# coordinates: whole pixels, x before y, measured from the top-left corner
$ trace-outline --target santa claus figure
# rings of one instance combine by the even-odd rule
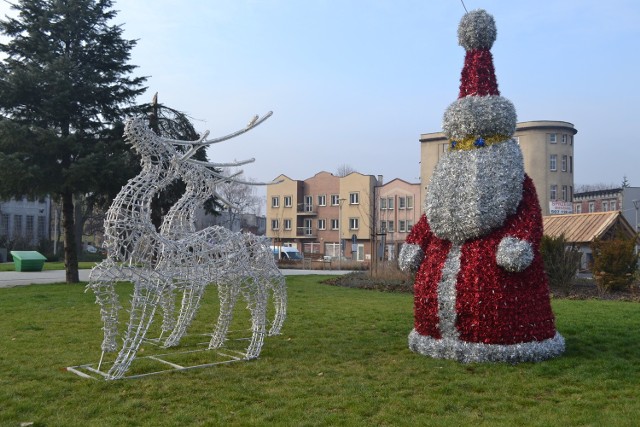
[[[522,154],[518,144],[512,137],[516,127],[516,113],[513,104],[499,94],[490,50],[497,33],[493,17],[481,9],[465,14],[458,28],[459,43],[467,50],[462,74],[459,98],[446,109],[443,121],[443,130],[450,143],[450,149],[436,165],[425,199],[424,214],[412,230],[399,255],[400,268],[415,271],[415,326],[409,337],[409,347],[420,354],[466,362],[509,362],[538,361],[557,356],[564,351],[564,339],[556,330],[539,246],[542,235],[542,217],[535,189],[531,179],[525,174]]]

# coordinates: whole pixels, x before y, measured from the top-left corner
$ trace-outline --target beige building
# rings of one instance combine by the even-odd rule
[[[304,180],[294,180],[284,175],[275,178],[283,182],[267,187],[267,225],[266,236],[272,239],[274,245],[297,247],[308,258],[316,259],[324,256],[337,257],[341,255],[349,259],[364,261],[371,259],[374,193],[377,180],[374,176],[354,172],[344,177],[339,177],[327,172],[320,172],[311,178]]]
[[[397,178],[376,188],[376,240],[377,244],[376,253],[381,260],[392,260],[396,259],[401,246],[405,241],[414,224],[418,222],[422,213],[422,201],[420,195],[420,184],[407,182]]]
[[[520,145],[523,155],[526,173],[531,177],[535,184],[543,215],[550,215],[550,213],[571,213],[572,209],[574,166],[574,135],[578,132],[571,123],[560,121],[530,121],[518,123],[514,137]],[[449,142],[441,132],[422,134],[420,138],[421,148],[421,198],[423,198],[435,166],[441,156],[448,148]]]

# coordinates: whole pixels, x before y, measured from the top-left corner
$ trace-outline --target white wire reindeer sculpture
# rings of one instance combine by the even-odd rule
[[[258,357],[264,340],[268,291],[264,281],[265,274],[254,259],[261,259],[275,281],[269,283],[281,284],[283,293],[284,284],[270,268],[274,263],[272,255],[267,264],[264,254],[268,249],[265,241],[213,227],[195,233],[184,217],[173,228],[169,222],[164,234],[157,232],[151,222],[151,201],[157,193],[179,177],[188,175],[189,168],[212,174],[214,182],[220,178],[206,168],[219,165],[190,160],[191,156],[201,147],[232,138],[253,128],[270,117],[270,113],[261,118],[255,117],[245,128],[226,136],[211,140],[205,140],[207,133],[198,141],[185,142],[163,138],[153,133],[141,119],[129,120],[125,127],[125,138],[141,156],[142,172],[128,182],[114,200],[105,220],[105,245],[108,257],[91,271],[88,288],[95,292],[104,324],[104,335],[99,371],[104,352],[117,351],[118,313],[121,308],[114,286],[117,281],[130,281],[135,285],[131,303],[130,318],[122,346],[111,369],[104,375],[109,380],[123,377],[134,358],[152,322],[156,308],[177,289],[184,290],[183,309],[166,344],[173,345],[177,343],[195,314],[204,286],[209,283],[220,283],[221,315],[209,348],[216,348],[224,342],[226,330],[237,295],[242,294],[251,313],[252,337],[244,357],[248,359]],[[173,145],[192,145],[186,153],[179,153]],[[284,321],[284,310],[274,323]],[[203,192],[194,192],[192,196],[203,196]],[[191,286],[195,292],[188,291]]]
[[[216,187],[220,182],[232,180],[247,184],[254,184],[236,179],[243,171],[238,172],[231,176],[225,176],[209,168],[214,164],[195,161],[176,162],[175,166],[178,175],[186,185],[185,193],[171,208],[164,218],[160,233],[167,238],[180,239],[195,232],[195,211],[202,206],[204,200],[212,194],[231,207],[230,203],[224,200],[216,191]],[[241,238],[246,251],[251,251],[246,265],[251,271],[251,275],[258,285],[273,293],[275,310],[275,315],[268,334],[273,335],[279,334],[286,315],[287,294],[284,277],[277,267],[272,253],[266,240],[249,233],[234,233],[223,227],[214,226],[206,229],[214,235],[213,242]],[[205,276],[196,278],[190,281],[190,286],[185,286],[179,314],[176,320],[172,314],[175,305],[173,294],[164,295],[161,301],[164,317],[162,333],[170,331],[170,335],[164,342],[165,348],[177,345],[196,314],[205,288],[211,278]],[[219,290],[222,308],[212,342],[217,346],[223,343],[231,318],[231,313],[237,296],[232,290],[235,279],[231,268],[219,270],[216,280]],[[237,166],[254,161],[250,160],[225,164],[215,163],[216,167]],[[172,259],[161,260],[161,265],[171,264]]]

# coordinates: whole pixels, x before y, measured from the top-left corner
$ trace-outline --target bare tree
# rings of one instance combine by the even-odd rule
[[[262,198],[257,194],[255,185],[250,184],[255,183],[255,179],[243,179],[243,172],[240,170],[229,170],[225,172],[225,176],[234,176],[234,180],[227,181],[219,185],[218,190],[218,194],[227,202],[233,206],[227,208],[228,214],[229,228],[233,230],[233,224],[237,222],[241,224],[241,218],[242,214],[251,213],[258,215],[261,210]]]
[[[354,168],[347,164],[343,164],[339,166],[338,167],[336,173],[338,177],[344,177],[350,174],[350,173],[357,172]]]

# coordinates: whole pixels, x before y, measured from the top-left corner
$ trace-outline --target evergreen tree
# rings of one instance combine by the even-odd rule
[[[77,251],[74,222],[74,196],[101,192],[115,182],[113,177],[121,174],[122,147],[121,134],[113,131],[127,112],[127,106],[144,91],[144,77],[132,77],[135,66],[128,64],[130,53],[137,41],[123,39],[121,26],[108,23],[116,16],[111,0],[21,0],[12,6],[18,16],[0,21],[0,32],[9,39],[0,45],[0,50],[4,55],[0,65],[0,197],[51,194],[61,200],[67,282],[78,282]]]

